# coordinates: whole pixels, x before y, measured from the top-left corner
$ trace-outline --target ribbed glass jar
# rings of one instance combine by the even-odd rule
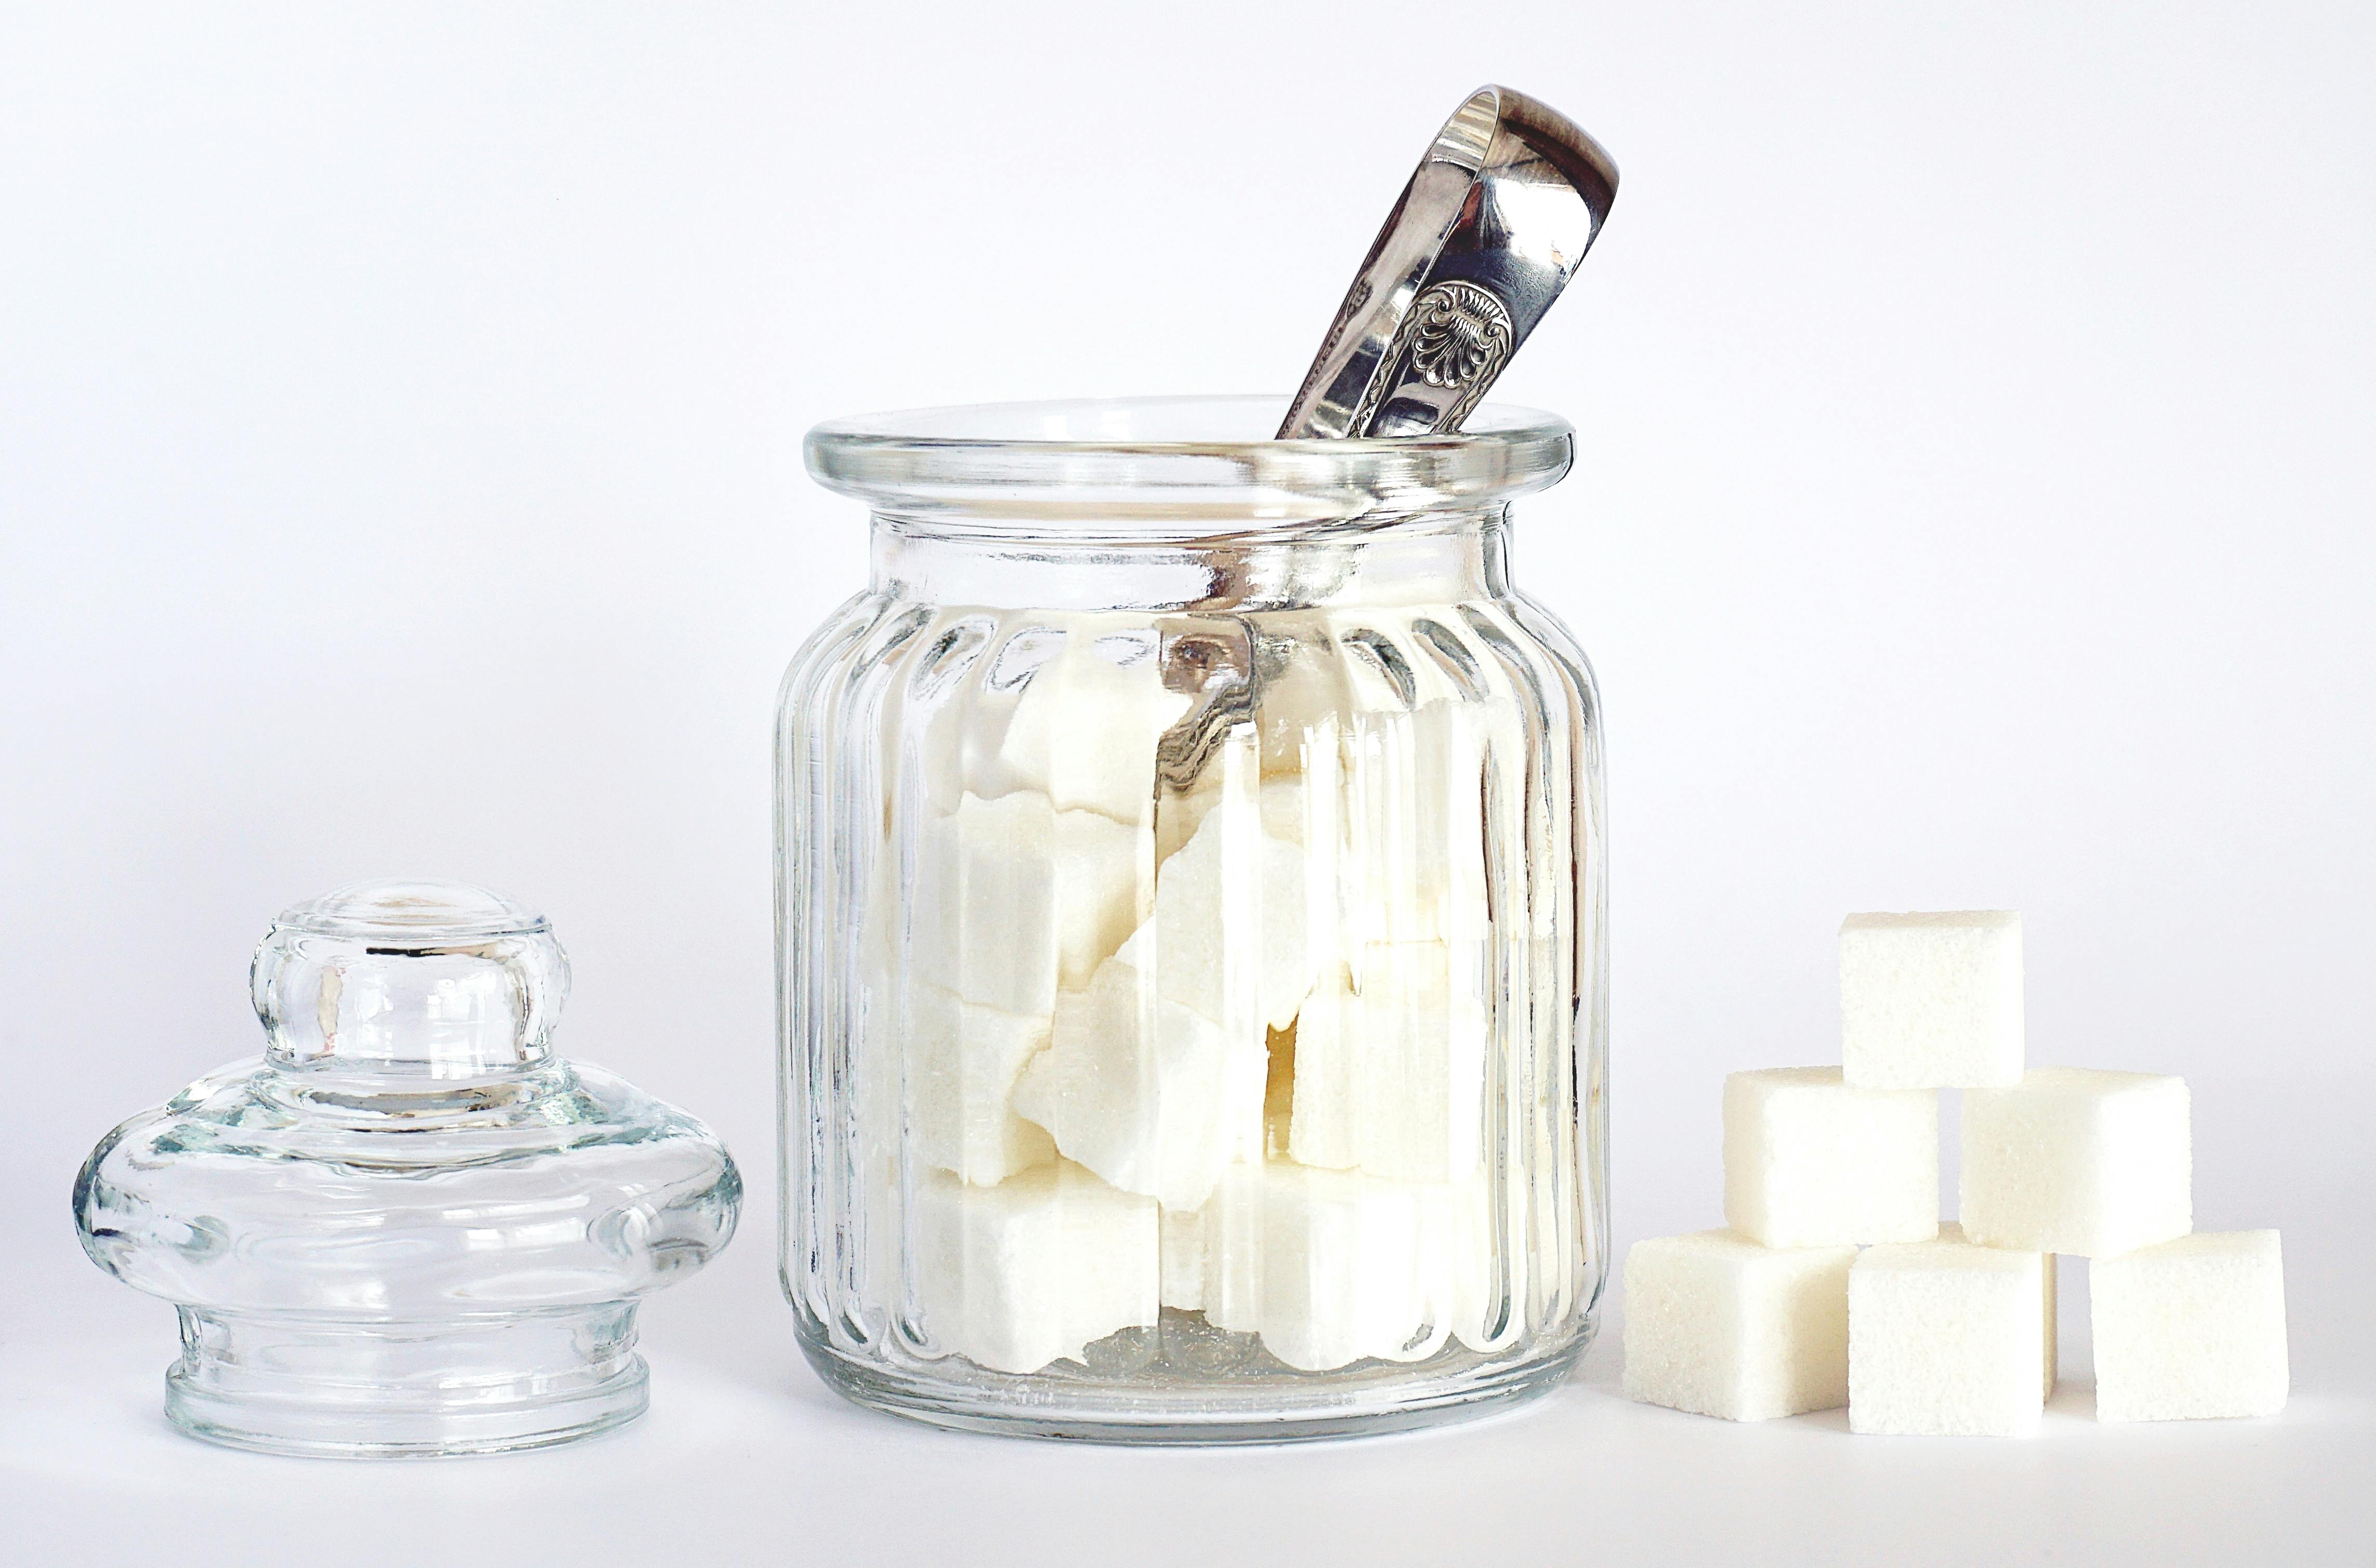
[[[1550,1387],[1587,1344],[1605,1264],[1604,941],[1598,704],[1587,668],[1564,629],[1508,580],[1509,501],[1566,473],[1573,432],[1549,415],[1488,408],[1458,437],[1272,442],[1276,401],[1184,398],[946,410],[834,422],[808,437],[811,473],[873,509],[873,580],[809,640],[785,678],[778,734],[778,836],[784,1279],[805,1352],[829,1383],[861,1403],[956,1427],[1135,1442],[1283,1441],[1448,1420]]]

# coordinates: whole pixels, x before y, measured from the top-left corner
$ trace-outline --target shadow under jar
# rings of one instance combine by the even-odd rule
[[[1460,436],[1274,442],[1275,401],[1179,398],[939,410],[827,423],[807,438],[811,473],[872,508],[872,581],[809,640],[785,677],[778,733],[778,835],[784,1281],[805,1353],[829,1383],[858,1403],[954,1427],[1121,1442],[1267,1442],[1387,1430],[1478,1414],[1555,1384],[1589,1342],[1607,1248],[1602,825],[1598,695],[1569,634],[1508,580],[1509,502],[1564,476],[1574,433],[1550,415],[1488,407]]]

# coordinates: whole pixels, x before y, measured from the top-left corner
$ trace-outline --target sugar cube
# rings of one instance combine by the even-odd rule
[[[2287,1402],[2289,1377],[2279,1232],[2267,1230],[2195,1234],[2095,1261],[2091,1266],[2090,1290],[2098,1420],[2128,1421],[2274,1415]]]
[[[1051,1019],[1018,1016],[970,1003],[938,986],[921,982],[909,988],[905,1019],[906,1086],[910,1135],[918,1157],[974,1184],[996,1184],[1017,1170],[1054,1159],[1055,1147],[1045,1129],[1015,1114],[1012,1099],[1016,1082],[1031,1058],[1050,1042]]]
[[[1489,740],[1510,718],[1481,704],[1436,700],[1408,710],[1363,712],[1353,717],[1342,743],[1341,831],[1344,944],[1349,950],[1365,944],[1475,940],[1492,933],[1488,909],[1484,790]],[[1513,789],[1525,747],[1514,741],[1516,759],[1503,758],[1503,789]]]
[[[2058,1372],[2058,1272],[2056,1253],[2040,1253],[2042,1296],[2041,1306],[2042,1358],[2041,1397],[2049,1399],[2056,1384]],[[1970,1244],[1959,1222],[1941,1221],[1937,1240],[1939,1243]]]
[[[1190,708],[1191,695],[1166,689],[1156,634],[1129,626],[1129,617],[1084,618],[1068,629],[1060,650],[1028,672],[996,754],[1005,787],[1044,793],[1059,810],[1089,810],[1127,824],[1152,821],[1158,746],[1163,733]]]
[[[1848,1280],[1857,1252],[1851,1245],[1771,1250],[1727,1229],[1637,1241],[1626,1258],[1623,1392],[1634,1400],[1733,1420],[1761,1420],[1841,1406],[1848,1399]]]
[[[909,902],[912,936],[908,961],[913,974],[976,1004],[1028,1017],[1052,1014],[1057,990],[1086,987],[1098,964],[1117,950],[1136,922],[1142,873],[1152,879],[1152,837],[1090,811],[1056,811],[1045,795],[1020,791],[988,801],[968,793],[954,814],[928,819],[919,836],[913,896]]]
[[[1334,750],[1314,753],[1310,772],[1263,778],[1249,790],[1242,777],[1231,778],[1226,786],[1201,792],[1198,799],[1205,810],[1194,825],[1203,829],[1212,815],[1224,811],[1238,819],[1258,820],[1262,833],[1281,843],[1294,846],[1303,885],[1299,907],[1303,929],[1296,939],[1310,977],[1317,977],[1343,959],[1345,932],[1341,904],[1354,893],[1344,884],[1343,799]],[[1242,774],[1242,766],[1232,766],[1232,774]]]
[[[1168,1210],[1203,1206],[1231,1160],[1259,1157],[1263,1146],[1263,1105],[1268,1063],[1264,1037],[1231,1036],[1204,1016],[1164,996],[1133,968],[1118,957],[1100,967],[1087,992],[1063,993],[1055,1008],[1051,1044],[1027,1065],[1012,1097],[1016,1113],[1048,1129],[1060,1151],[1123,1190],[1156,1196]]]
[[[1727,1077],[1723,1095],[1725,1216],[1730,1229],[1765,1246],[1796,1247],[1928,1241],[1938,1232],[1938,1099],[1934,1091],[1867,1089],[1847,1086],[1840,1068],[1805,1067],[1734,1073]]]
[[[1314,773],[1263,778],[1257,793],[1257,809],[1264,832],[1301,848],[1308,842],[1331,842],[1337,833],[1340,810],[1333,790],[1319,781],[1333,766],[1334,756],[1315,763]]]
[[[1154,980],[1164,995],[1232,1031],[1254,1033],[1289,1024],[1313,981],[1307,936],[1303,856],[1294,844],[1269,835],[1253,815],[1218,810],[1208,814],[1186,845],[1162,863],[1156,878],[1153,917],[1127,938],[1118,956]]]
[[[1324,757],[1333,762],[1346,717],[1364,706],[1396,701],[1394,688],[1370,660],[1347,658],[1341,624],[1332,624],[1325,612],[1306,618],[1289,612],[1265,617],[1280,658],[1256,659],[1255,707],[1261,771],[1266,776],[1308,773]]]
[[[1315,773],[1262,777],[1252,771],[1256,760],[1250,741],[1241,746],[1234,734],[1222,742],[1219,765],[1209,765],[1190,791],[1166,800],[1170,820],[1158,824],[1158,855],[1165,860],[1188,842],[1217,811],[1257,818],[1263,832],[1301,849],[1309,843],[1333,848],[1340,831],[1341,805],[1335,781],[1333,751],[1315,759]],[[1332,909],[1336,891],[1330,886],[1327,903],[1314,903],[1317,908]],[[1334,867],[1334,856],[1322,863]]]
[[[916,1260],[911,1279],[924,1331],[938,1345],[994,1371],[1025,1374],[1081,1353],[1085,1347],[1123,1328],[1154,1324],[1159,1315],[1159,1252],[1157,1206],[1149,1199],[1118,1191],[1077,1165],[1063,1162],[1028,1170],[994,1186],[971,1186],[946,1173],[930,1173],[916,1185]]]
[[[2024,990],[2020,916],[2012,910],[1850,914],[1839,931],[1839,976],[1845,1077],[1850,1086],[1876,1088],[1998,1087],[2018,1083],[2024,1067]]]
[[[1205,1213],[1207,1274],[1203,1297],[1207,1321],[1227,1330],[1258,1333],[1270,1355],[1301,1371],[1325,1371],[1368,1358],[1405,1358],[1428,1320],[1419,1198],[1411,1187],[1348,1172],[1329,1171],[1277,1160],[1231,1166]]]
[[[1358,970],[1340,968],[1316,986],[1297,1019],[1289,1152],[1301,1163],[1414,1182],[1452,1182],[1470,1177],[1481,1168],[1486,1111],[1484,1097],[1491,1021],[1478,944],[1372,944],[1360,950]]]
[[[1887,1434],[2024,1435],[2036,1430],[2043,1405],[2045,1263],[2037,1252],[1998,1250],[1950,1236],[1926,1242],[1873,1246],[1860,1254],[1849,1275],[1849,1420],[1853,1432]]]
[[[2190,1102],[2186,1084],[2179,1076],[2049,1067],[2027,1071],[2018,1087],[1968,1091],[1963,1101],[1960,1214],[1966,1232],[1982,1245],[2104,1257],[2182,1236],[2192,1229]]]
[[[1522,1234],[1512,1234],[1512,1215],[1495,1210],[1493,1183],[1480,1173],[1461,1182],[1411,1184],[1420,1207],[1422,1277],[1431,1321],[1448,1327],[1450,1334],[1468,1348],[1484,1351],[1506,1348],[1528,1329],[1527,1297],[1530,1252]],[[1514,1186],[1510,1197],[1524,1201]]]

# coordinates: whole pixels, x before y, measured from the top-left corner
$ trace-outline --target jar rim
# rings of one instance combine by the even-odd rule
[[[878,413],[829,421],[809,431],[802,445],[807,470],[825,488],[861,499],[878,514],[1037,535],[1186,537],[1494,505],[1559,482],[1574,463],[1574,428],[1555,414],[1508,405],[1484,404],[1455,434],[1377,438],[1278,440],[1267,438],[1289,405],[1287,398],[1182,396],[970,405]]]

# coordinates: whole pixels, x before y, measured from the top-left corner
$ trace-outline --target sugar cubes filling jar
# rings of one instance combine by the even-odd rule
[[[949,1425],[1033,1434],[1158,1442],[1275,1441],[1418,1425],[1491,1408],[1554,1384],[1588,1342],[1605,1262],[1604,935],[1598,706],[1589,671],[1566,631],[1510,582],[1510,502],[1566,474],[1574,433],[1552,416],[1488,406],[1456,436],[1273,441],[1280,401],[1179,398],[953,409],[830,422],[807,438],[811,473],[872,510],[872,581],[808,641],[785,677],[778,732],[778,947],[783,1116],[783,1277],[808,1359],[857,1402]]]

